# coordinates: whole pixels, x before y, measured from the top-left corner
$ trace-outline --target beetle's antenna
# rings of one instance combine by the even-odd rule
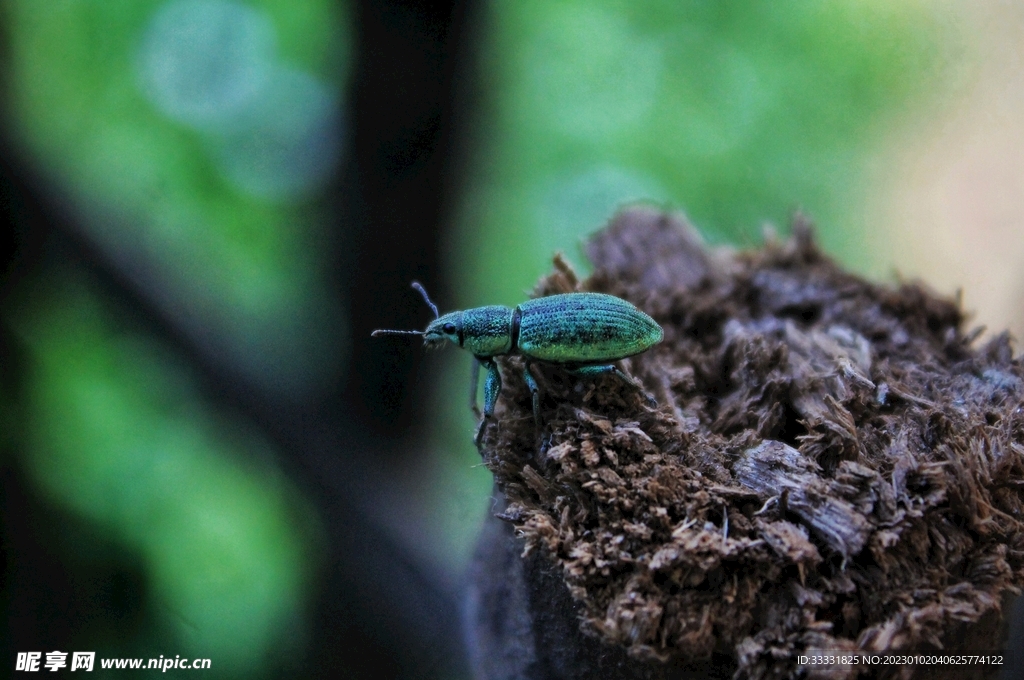
[[[413,281],[411,285],[415,289],[421,294],[426,302],[432,310],[436,320],[439,316],[438,307],[432,302],[423,286],[418,281]]]
[[[424,331],[395,330],[379,329],[371,332],[371,337],[377,337],[383,335],[424,335]]]
[[[371,337],[377,337],[383,335],[425,335],[425,331],[397,330],[379,329],[371,332]],[[420,293],[435,315],[435,320],[440,316],[436,305],[432,302],[423,286],[419,282],[413,281],[411,286]]]

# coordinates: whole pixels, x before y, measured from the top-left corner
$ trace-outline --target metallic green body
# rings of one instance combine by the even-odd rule
[[[513,349],[511,335],[513,310],[504,306],[486,306],[464,310],[463,315],[464,348],[476,356],[495,356],[509,353]]]
[[[437,316],[423,332],[382,330],[374,331],[373,336],[388,334],[421,334],[427,347],[439,347],[448,341],[468,350],[475,356],[471,395],[471,406],[476,411],[476,391],[479,366],[487,370],[484,392],[484,417],[477,432],[478,444],[484,423],[493,413],[503,383],[494,356],[520,353],[526,360],[524,379],[531,392],[535,419],[539,422],[539,388],[530,370],[531,361],[560,364],[575,375],[590,377],[611,373],[642,394],[651,405],[655,403],[640,386],[610,363],[643,352],[663,339],[663,330],[653,319],[625,300],[600,293],[572,293],[549,296],[527,301],[513,309],[502,306],[485,306],[438,316],[436,307],[419,284],[413,283]]]
[[[610,295],[595,293],[572,293],[539,298],[518,305],[521,314],[518,349],[524,356],[544,362],[567,364],[589,364],[613,361],[640,353],[662,340],[663,332],[660,326],[650,317],[625,300]]]

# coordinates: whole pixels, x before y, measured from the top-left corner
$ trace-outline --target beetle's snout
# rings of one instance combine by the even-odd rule
[[[438,349],[444,345],[446,339],[444,335],[437,331],[432,332],[429,330],[424,333],[424,346],[428,349]]]
[[[429,349],[439,348],[447,342],[451,342],[454,344],[459,344],[458,337],[461,320],[458,312],[447,314],[430,323],[424,332],[424,344]]]
[[[427,349],[437,349],[443,346],[446,340],[445,334],[441,325],[435,321],[428,325],[424,333],[424,344]]]

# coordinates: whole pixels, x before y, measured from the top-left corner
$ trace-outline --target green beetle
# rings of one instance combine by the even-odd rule
[[[479,366],[488,370],[484,388],[484,416],[476,435],[477,443],[487,420],[492,416],[503,383],[494,356],[519,354],[525,361],[524,379],[531,393],[535,420],[539,424],[539,389],[530,369],[532,361],[558,364],[574,375],[593,376],[608,373],[613,374],[643,395],[653,405],[653,400],[643,389],[610,362],[642,353],[663,339],[663,330],[652,318],[625,300],[602,293],[567,293],[532,299],[512,308],[497,305],[480,307],[439,315],[437,308],[419,282],[411,284],[421,294],[434,313],[435,318],[424,331],[376,330],[371,335],[421,335],[427,348],[440,348],[446,341],[472,352],[478,363],[474,363],[471,390],[471,406],[477,414],[476,395]]]

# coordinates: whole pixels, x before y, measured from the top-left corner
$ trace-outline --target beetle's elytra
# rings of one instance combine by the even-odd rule
[[[439,347],[447,341],[471,352],[476,357],[471,388],[471,404],[475,411],[477,374],[480,364],[487,369],[484,400],[484,418],[477,432],[477,442],[486,421],[493,413],[501,388],[501,378],[494,356],[518,354],[525,358],[524,379],[531,392],[535,419],[539,422],[539,390],[530,370],[531,361],[557,364],[574,374],[584,376],[612,373],[653,402],[636,383],[610,363],[643,352],[663,339],[663,330],[652,318],[625,300],[602,293],[567,293],[529,300],[514,307],[486,306],[440,315],[421,285],[414,282],[413,287],[420,292],[436,316],[424,331],[375,330],[372,337],[390,334],[421,335],[427,347]]]

